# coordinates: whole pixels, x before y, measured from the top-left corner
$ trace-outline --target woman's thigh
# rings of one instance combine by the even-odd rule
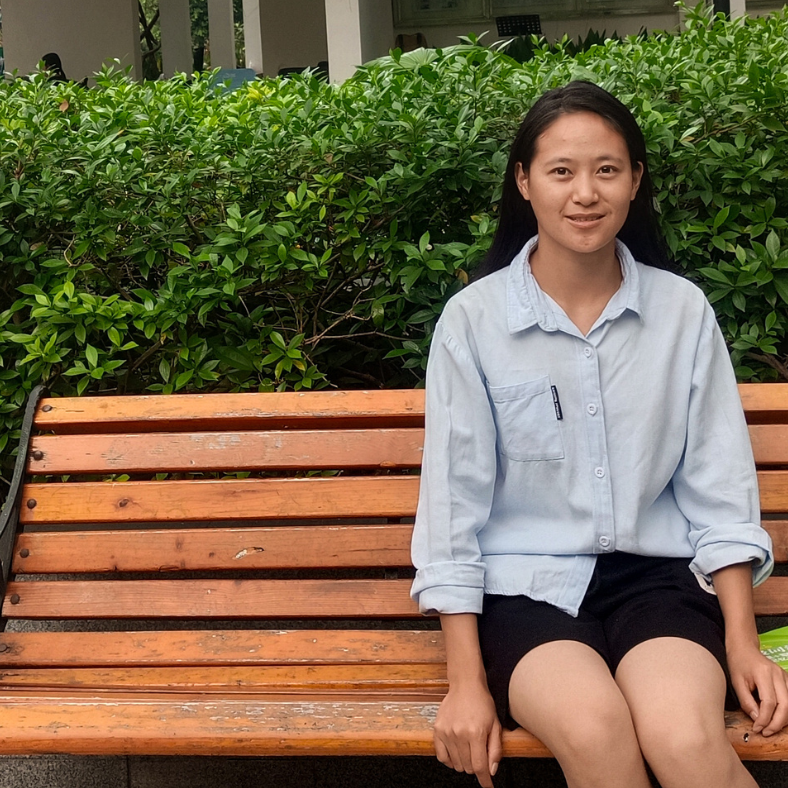
[[[596,786],[638,788],[649,785],[627,703],[604,660],[595,650],[580,642],[563,640],[546,643],[527,653],[516,666],[509,685],[509,707],[511,716],[521,725],[540,739],[553,753],[561,765],[570,786]]]

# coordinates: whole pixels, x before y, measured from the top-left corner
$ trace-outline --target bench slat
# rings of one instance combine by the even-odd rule
[[[32,439],[28,468],[29,473],[39,475],[51,474],[160,472],[283,469],[397,468],[418,467],[422,460],[423,428],[406,429],[346,430],[342,432],[311,430],[252,432],[219,432],[37,436]]]
[[[765,465],[788,465],[788,424],[756,424],[749,426],[749,433],[756,463],[760,466]]]
[[[398,429],[342,430],[288,430],[248,432],[142,433],[83,435],[39,435],[32,438],[28,468],[30,474],[177,472],[278,469],[347,468],[407,468],[420,466],[423,447],[423,428],[404,428]],[[760,465],[788,464],[788,424],[756,424],[748,427],[756,461]]]
[[[336,665],[157,667],[125,668],[94,668],[0,669],[0,692],[23,688],[40,689],[83,690],[183,691],[228,694],[255,692],[368,691],[391,693],[404,690],[444,695],[448,689],[445,666],[440,664],[378,665],[346,665]]]
[[[446,660],[442,633],[434,630],[218,630],[184,631],[54,632],[0,632],[0,668],[53,667],[143,666],[252,665],[279,664],[415,664],[442,663]]]
[[[761,585],[754,589],[754,603],[756,615],[788,615],[788,577],[775,576],[770,578]]]
[[[385,525],[331,526],[277,526],[265,528],[233,528],[52,532],[35,532],[19,534],[14,555],[13,572],[34,574],[103,572],[112,571],[146,572],[166,570],[223,570],[362,567],[409,567],[412,525]]]
[[[764,520],[762,524],[770,535],[773,541],[774,556],[776,563],[784,563],[788,562],[788,520]]]
[[[185,521],[336,517],[405,517],[414,515],[418,494],[419,476],[354,477],[290,479],[202,480],[149,482],[47,483],[27,484],[23,490],[20,523],[76,523]],[[758,475],[763,513],[780,513],[788,511],[788,471],[760,471]]]
[[[384,525],[334,526],[277,526],[266,528],[249,528],[44,532],[21,533],[17,540],[12,572],[29,574],[106,572],[111,571],[147,572],[167,570],[212,570],[363,567],[409,567],[412,525]],[[763,524],[772,537],[776,562],[788,562],[788,520],[766,520]]]
[[[226,618],[230,619],[344,617],[416,617],[421,615],[409,596],[410,580],[174,580],[61,581],[13,582],[8,584],[3,609],[4,615],[10,619],[167,618]],[[759,615],[788,615],[788,577],[773,577],[755,590],[755,612]]]
[[[762,512],[780,514],[788,512],[788,471],[758,471],[758,478]]]
[[[66,433],[184,431],[213,431],[220,425],[223,431],[239,429],[275,429],[285,425],[303,428],[319,428],[322,422],[332,428],[357,425],[382,427],[423,426],[424,391],[406,390],[340,391],[268,393],[224,393],[218,394],[117,396],[74,398],[46,398],[41,400],[36,413],[36,425],[39,430]]]
[[[247,619],[345,617],[353,618],[420,617],[417,606],[409,597],[411,580],[148,580],[12,582],[8,584],[3,609],[5,617],[34,619],[145,618]]]
[[[418,493],[419,476],[397,476],[278,479],[213,480],[122,482],[44,483],[28,484],[23,488],[20,523],[77,523],[233,520],[254,520],[288,518],[380,517],[411,517],[415,512]]]
[[[438,706],[438,702],[362,698],[349,700],[318,698],[207,699],[174,696],[144,698],[121,693],[90,695],[22,692],[1,696],[0,736],[7,754],[52,753],[110,755],[197,755],[260,756],[283,755],[433,755],[432,730]],[[768,738],[750,733],[752,722],[739,712],[726,714],[726,733],[740,757],[750,760],[780,760],[788,745],[788,734],[784,731]],[[504,757],[549,757],[549,751],[532,735],[521,729],[503,732]]]
[[[755,383],[757,384],[739,384],[739,393],[749,423],[788,423],[788,409],[785,408],[788,401],[788,384],[771,383],[767,385]]]

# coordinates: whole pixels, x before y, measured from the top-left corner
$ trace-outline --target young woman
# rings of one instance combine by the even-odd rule
[[[759,499],[752,454],[730,360],[713,311],[697,286],[667,271],[666,250],[657,230],[643,135],[629,111],[606,91],[589,83],[575,82],[542,96],[528,113],[515,140],[505,178],[498,233],[476,281],[449,301],[435,331],[427,374],[427,420],[423,474],[413,542],[416,575],[412,592],[423,611],[438,611],[446,642],[449,688],[435,723],[436,756],[448,766],[476,775],[482,787],[490,787],[501,755],[501,725],[521,725],[545,743],[558,759],[570,788],[648,788],[645,758],[664,788],[755,786],[726,738],[723,711],[732,686],[756,733],[771,735],[788,723],[787,674],[760,654],[750,591],[772,571],[771,542],[759,523]]]

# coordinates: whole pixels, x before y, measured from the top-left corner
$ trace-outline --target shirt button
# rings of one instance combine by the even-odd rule
[[[597,477],[601,479],[605,476],[605,472],[604,468],[600,467],[597,467],[594,472]]]
[[[588,413],[593,416],[597,411],[597,407],[595,404],[591,403],[592,404],[588,404],[587,409]]]
[[[601,536],[598,541],[600,546],[604,547],[605,548],[609,546],[610,544],[610,540],[609,538],[605,536]]]
[[[591,358],[593,355],[593,351],[590,347],[586,347],[584,350],[584,354],[587,358]]]

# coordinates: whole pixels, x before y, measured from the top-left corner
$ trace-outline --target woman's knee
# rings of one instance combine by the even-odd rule
[[[629,709],[623,697],[614,693],[597,694],[580,699],[570,707],[551,709],[542,714],[538,733],[559,759],[567,758],[574,761],[585,762],[636,746],[637,742]],[[517,720],[517,708],[512,708],[513,715]]]
[[[640,747],[647,761],[653,766],[657,764],[683,770],[699,767],[702,762],[713,763],[722,768],[735,755],[727,738],[722,720],[711,719],[707,716],[692,714],[691,710],[677,708],[672,718],[666,721],[663,717],[650,717],[648,713],[635,715],[635,730]]]
[[[577,710],[573,716],[563,721],[563,735],[569,749],[578,756],[585,758],[604,753],[613,753],[623,748],[629,748],[636,738],[630,712],[625,700],[611,695],[602,703]]]

